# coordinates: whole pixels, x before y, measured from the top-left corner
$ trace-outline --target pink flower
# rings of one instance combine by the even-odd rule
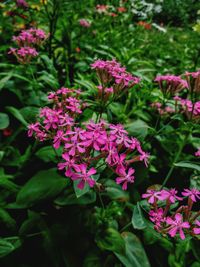
[[[109,128],[112,130],[110,130],[110,134],[112,134],[117,136],[121,136],[125,134],[127,134],[129,133],[125,130],[123,125],[119,124],[113,125],[115,124],[110,124]]]
[[[80,100],[77,100],[79,99],[72,97],[70,97],[66,99],[67,103],[66,109],[67,108],[74,113],[78,113],[78,114],[82,113],[81,109],[80,108]]]
[[[100,13],[106,13],[108,8],[110,8],[106,5],[99,5],[99,3],[96,7],[97,12]]]
[[[170,201],[170,203],[175,203],[177,199],[178,200],[181,201],[182,199],[182,198],[177,196],[177,192],[179,192],[175,189],[172,189],[168,190],[162,190],[162,194],[164,198]]]
[[[158,200],[163,200],[165,199],[165,195],[162,191],[158,191],[150,189],[148,189],[147,192],[148,193],[142,194],[142,198],[148,198],[148,202],[151,204],[155,203]]]
[[[66,168],[66,170],[65,174],[67,177],[71,177],[73,173],[73,170],[72,169],[78,170],[77,164],[75,162],[75,158],[72,157],[72,159],[68,153],[64,153],[63,152],[62,157],[65,161],[66,162],[58,163],[58,169],[61,170],[65,168]]]
[[[115,84],[113,86],[114,92],[114,93],[118,93],[121,90],[125,88],[130,88],[139,83],[140,79],[137,77],[133,76],[129,73],[127,72],[125,67],[121,67],[121,65],[114,59],[110,61],[109,60],[105,61],[101,60],[97,60],[92,64],[91,65],[92,69],[96,69],[98,75],[103,83],[110,83],[111,81]]]
[[[156,224],[156,228],[158,229],[165,220],[166,219],[162,216],[164,216],[164,212],[162,208],[158,208],[158,209],[154,211],[155,210],[152,210],[149,212],[150,220]]]
[[[189,222],[183,222],[183,219],[181,214],[180,213],[176,213],[174,221],[171,217],[167,217],[166,222],[168,225],[172,225],[171,226],[168,232],[171,237],[174,237],[177,233],[178,230],[180,235],[180,236],[182,240],[185,239],[185,235],[184,234],[183,229],[187,229],[191,227],[190,226]]]
[[[127,172],[127,174],[125,168],[120,168],[118,173],[120,176],[116,178],[116,183],[119,184],[123,183],[122,188],[123,190],[127,190],[127,184],[130,183],[134,183],[134,178],[135,178],[132,174],[136,171],[132,168],[129,168]]]
[[[182,192],[182,195],[185,196],[189,197],[193,202],[196,202],[199,198],[200,200],[200,191],[194,188],[192,189],[184,189],[184,192]]]
[[[195,224],[199,227],[194,227],[193,230],[194,234],[199,235],[200,233],[200,221],[196,220]]]
[[[160,89],[164,92],[176,93],[184,88],[188,88],[188,84],[187,81],[183,80],[180,76],[170,75],[160,75],[162,76],[157,76],[154,81],[157,82],[158,82]]]
[[[67,150],[69,154],[69,155],[74,156],[76,155],[74,154],[79,154],[77,155],[84,153],[85,151],[85,144],[84,146],[83,142],[79,141],[73,141],[71,142],[65,143],[65,147]]]
[[[94,187],[95,183],[96,183],[94,179],[90,177],[96,173],[96,172],[95,168],[91,168],[91,169],[87,171],[87,165],[85,164],[79,164],[81,165],[77,166],[77,171],[80,173],[77,173],[73,174],[72,179],[75,180],[82,180],[79,183],[77,187],[80,189],[83,189],[85,185],[85,183],[88,183],[90,187]]]
[[[28,135],[30,138],[33,134],[34,133],[40,132],[40,126],[41,126],[39,122],[38,122],[28,125]]]
[[[17,0],[16,3],[17,6],[23,8],[28,8],[29,5],[28,4],[25,0]]]
[[[61,130],[58,130],[55,136],[54,135],[53,147],[56,149],[58,149],[63,141],[69,141],[67,140],[69,139],[64,136],[68,135]]]
[[[195,153],[196,158],[197,157],[200,157],[200,147]]]
[[[92,25],[91,24],[88,20],[84,19],[80,19],[79,22],[79,24],[83,27],[88,28]]]

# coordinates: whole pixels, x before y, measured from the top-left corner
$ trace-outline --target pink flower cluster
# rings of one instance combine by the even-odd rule
[[[196,158],[197,157],[200,157],[200,147],[195,153]]]
[[[128,89],[132,87],[140,82],[140,79],[127,72],[125,67],[123,67],[114,59],[110,61],[108,59],[107,61],[101,60],[97,60],[92,64],[91,65],[92,69],[95,69],[99,78],[101,82],[101,87],[100,87],[103,94],[109,89],[109,92],[119,93],[122,90]],[[112,85],[112,90],[111,87],[107,88],[111,83]]]
[[[95,169],[97,163],[101,164],[102,163],[113,171],[116,175],[116,184],[122,184],[122,189],[126,190],[128,183],[134,183],[134,170],[130,165],[136,161],[144,161],[146,166],[149,155],[142,150],[140,143],[136,138],[129,137],[127,132],[120,123],[116,125],[107,123],[102,120],[96,123],[93,120],[82,124],[76,122],[76,118],[82,111],[84,105],[79,98],[80,90],[75,90],[67,88],[62,88],[57,91],[49,94],[48,99],[53,103],[53,108],[45,107],[41,109],[38,121],[35,123],[28,126],[28,136],[32,136],[34,134],[39,141],[51,140],[55,149],[62,147],[63,149],[62,157],[64,161],[58,164],[58,169],[60,170],[65,169],[65,175],[72,180],[79,180],[78,188],[83,189],[86,183],[92,188],[96,182],[93,175],[97,173],[97,168]]]
[[[80,19],[79,22],[79,24],[83,27],[88,28],[92,25],[91,24],[88,20],[84,19]]]
[[[180,76],[170,75],[160,75],[162,76],[157,76],[154,81],[158,83],[161,90],[164,94],[169,94],[167,93],[173,94],[180,91],[185,88],[188,88],[188,84],[187,81],[183,80]]]
[[[168,101],[163,104],[159,102],[153,102],[151,105],[151,107],[157,110],[160,115],[164,115],[178,113],[184,113],[190,119],[192,118],[193,120],[198,121],[199,121],[200,117],[200,101],[194,102],[194,104],[191,100],[187,99],[182,99],[181,97],[177,96],[176,95],[173,99]]]
[[[200,101],[194,102],[194,104],[191,100],[187,99],[183,99],[180,97],[176,96],[175,98],[174,96],[174,99],[179,106],[181,111],[185,112],[188,117],[191,117],[196,120],[199,120],[200,116]]]
[[[189,86],[190,91],[197,93],[200,93],[200,70],[199,70],[195,72],[187,72],[183,75],[185,76]]]
[[[107,5],[102,5],[98,4],[96,7],[96,11],[101,14],[106,13],[107,13],[107,12],[109,8],[109,6]]]
[[[29,7],[28,3],[24,0],[17,0],[16,3],[17,7],[22,8],[24,9]]]
[[[185,239],[185,232],[192,236],[200,234],[200,222],[197,217],[200,217],[200,211],[196,212],[192,211],[193,203],[199,202],[200,198],[200,191],[194,188],[192,189],[185,189],[182,193],[182,197],[177,195],[178,191],[175,189],[170,189],[168,190],[164,189],[159,191],[151,189],[148,189],[146,193],[141,196],[144,198],[148,198],[148,203],[152,206],[149,214],[150,219],[154,224],[155,231],[156,230],[164,235],[168,234],[172,237],[175,237],[178,233],[181,239]],[[188,199],[187,205],[179,205],[175,212],[174,209],[171,205],[175,203],[181,204],[179,202],[183,200],[183,196]]]
[[[151,107],[157,110],[159,114],[163,116],[164,115],[171,114],[175,113],[175,109],[174,106],[166,104],[164,107],[163,104],[159,102],[153,102],[151,105]]]
[[[12,54],[14,54],[20,63],[25,64],[30,62],[32,58],[36,57],[38,54],[38,53],[35,47],[41,45],[48,37],[44,31],[40,29],[36,29],[30,28],[32,29],[21,31],[19,35],[17,36],[13,36],[13,41],[15,41],[18,46],[18,48],[10,48],[9,52],[7,53]]]

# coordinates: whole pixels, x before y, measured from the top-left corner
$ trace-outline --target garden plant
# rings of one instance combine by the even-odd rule
[[[0,214],[0,267],[160,267],[200,267],[200,80],[200,2],[192,0],[104,0],[2,0],[0,4]]]

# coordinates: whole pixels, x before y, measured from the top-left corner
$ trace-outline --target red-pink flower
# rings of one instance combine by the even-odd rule
[[[142,194],[142,198],[148,198],[148,202],[151,204],[155,203],[158,200],[164,200],[165,198],[165,193],[164,195],[162,191],[157,191],[152,189],[148,189],[147,192],[148,193]]]
[[[182,199],[181,197],[177,196],[178,191],[175,189],[172,189],[168,190],[162,190],[162,192],[163,198],[164,198],[170,201],[170,203],[175,203],[177,199],[178,200],[181,201]]]
[[[163,223],[165,221],[164,212],[162,208],[158,208],[157,210],[152,210],[149,212],[150,220],[155,223],[157,229],[159,229],[160,225],[161,227],[161,223]]]
[[[195,153],[196,158],[197,157],[200,157],[200,147]]]
[[[64,153],[63,152],[62,157],[65,161],[65,162],[58,163],[58,169],[61,170],[65,168],[66,170],[65,174],[67,177],[71,177],[73,173],[73,170],[78,170],[77,164],[75,162],[75,158],[71,157],[70,156],[68,153]]]
[[[181,239],[185,239],[185,237],[183,229],[189,229],[190,227],[190,226],[189,222],[183,222],[183,218],[181,214],[179,213],[178,212],[175,216],[174,221],[171,217],[167,217],[166,222],[169,226],[170,224],[170,230],[169,228],[168,232],[171,237],[174,237],[177,233],[178,232],[179,232]]]
[[[194,234],[199,235],[200,233],[200,221],[196,220],[195,225],[198,227],[194,227],[193,230]]]
[[[184,189],[184,192],[182,192],[182,195],[190,198],[193,202],[197,202],[198,199],[200,199],[200,191],[195,188],[191,189]]]
[[[127,190],[127,184],[130,183],[134,183],[134,179],[135,177],[133,175],[135,171],[133,168],[129,168],[127,172],[125,168],[120,168],[118,173],[120,176],[116,178],[116,183],[119,184],[123,183],[122,188],[123,190]]]
[[[88,20],[84,19],[80,19],[79,22],[79,24],[83,27],[88,28],[92,25],[91,24]]]
[[[82,180],[78,183],[77,187],[80,189],[83,189],[86,183],[88,183],[90,187],[94,187],[95,183],[96,183],[94,179],[91,176],[95,174],[96,172],[95,168],[90,168],[87,172],[87,165],[85,164],[81,164],[76,168],[78,173],[74,173],[72,176],[72,179],[75,180]]]
[[[55,149],[58,149],[63,141],[68,141],[68,138],[66,138],[66,135],[68,135],[61,130],[58,130],[54,138],[53,145]]]

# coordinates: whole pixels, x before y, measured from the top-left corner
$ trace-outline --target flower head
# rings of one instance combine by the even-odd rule
[[[133,168],[129,168],[127,172],[125,169],[126,168],[120,168],[118,174],[119,172],[119,177],[116,178],[116,183],[119,184],[123,183],[122,188],[124,190],[128,189],[127,188],[127,184],[130,183],[134,183],[134,179],[135,177],[133,175],[135,171]]]
[[[169,228],[168,232],[171,237],[174,237],[177,233],[178,232],[179,232],[181,239],[185,239],[185,235],[184,234],[183,229],[189,229],[190,227],[190,226],[189,222],[184,222],[183,219],[182,215],[179,213],[178,212],[175,216],[175,218],[173,219],[170,217],[167,218],[166,221],[167,224],[170,225],[170,230]]]
[[[95,183],[96,183],[94,179],[91,176],[95,174],[96,172],[95,168],[90,168],[87,172],[87,165],[85,164],[80,164],[80,165],[76,167],[77,171],[77,173],[74,173],[72,177],[73,180],[80,180],[79,184],[76,186],[80,189],[83,189],[86,183],[88,183],[90,187],[94,187]]]
[[[198,202],[196,201],[200,199],[200,191],[198,189],[194,188],[192,189],[184,189],[184,192],[182,192],[182,195],[187,197],[191,199],[193,202]]]

